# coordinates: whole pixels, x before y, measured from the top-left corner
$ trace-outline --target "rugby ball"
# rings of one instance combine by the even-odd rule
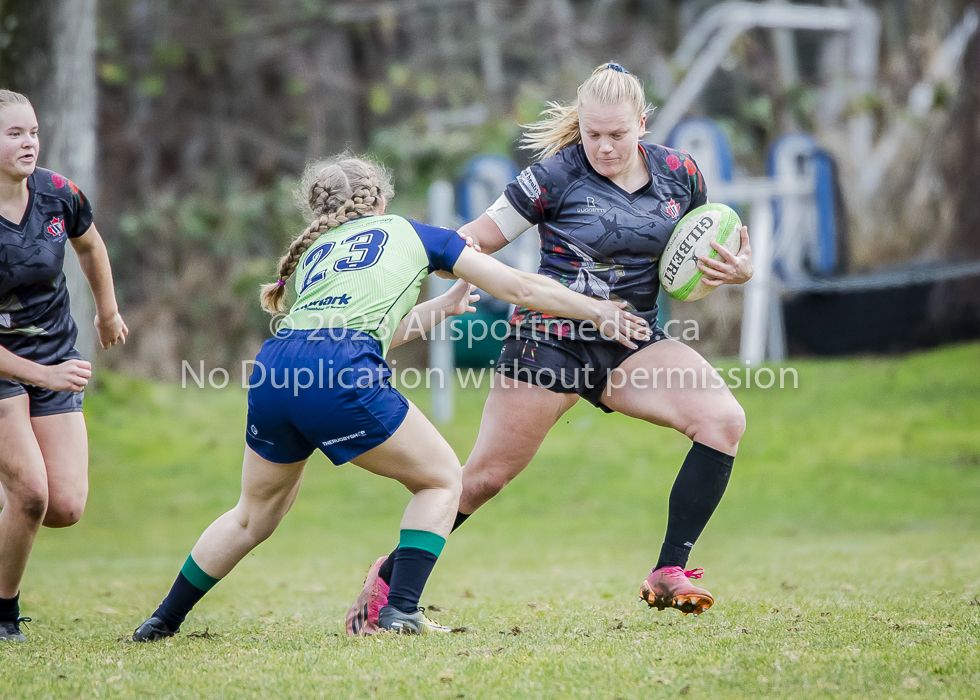
[[[661,284],[670,297],[682,301],[693,301],[704,297],[716,288],[702,283],[703,274],[697,267],[697,257],[720,258],[719,253],[711,247],[711,242],[715,241],[734,254],[739,252],[742,224],[736,212],[725,204],[706,204],[688,213],[675,227],[660,259],[659,270]]]

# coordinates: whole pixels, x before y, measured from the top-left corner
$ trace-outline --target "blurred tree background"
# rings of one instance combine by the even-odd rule
[[[483,152],[506,154],[525,165],[527,156],[515,149],[520,123],[533,120],[547,99],[569,99],[592,67],[605,60],[619,60],[644,81],[652,103],[661,104],[672,80],[670,57],[687,28],[716,1],[703,0],[404,0],[327,2],[316,0],[97,0],[97,182],[78,183],[99,193],[96,220],[110,248],[121,306],[133,332],[124,351],[104,358],[117,368],[159,378],[178,378],[181,359],[227,365],[251,356],[268,333],[269,319],[257,306],[258,285],[273,278],[277,259],[304,224],[293,202],[294,183],[307,162],[348,148],[377,155],[395,173],[395,212],[425,219],[425,191],[434,178],[453,179],[466,159]],[[929,188],[911,221],[902,206],[854,254],[857,267],[978,245],[980,173],[973,152],[958,145],[980,141],[978,79],[980,56],[976,35],[965,55],[963,88],[938,89],[930,113],[912,120],[905,108],[909,91],[925,74],[942,41],[970,3],[965,0],[875,0],[883,24],[878,90],[846,106],[838,124],[820,122],[822,89],[833,77],[831,37],[797,31],[800,84],[789,91],[780,88],[772,37],[764,31],[746,33],[694,111],[720,120],[730,137],[740,169],[760,175],[767,146],[789,128],[807,128],[834,144],[834,132],[855,109],[873,113],[879,137],[896,121],[915,121],[916,145],[903,165],[914,190],[916,178],[927,177]],[[1,0],[0,5],[0,83],[15,88],[29,48],[42,57],[60,49],[24,32],[52,0]],[[940,215],[950,222],[945,234],[929,224]],[[907,198],[908,182],[894,188],[893,200]],[[972,222],[972,234],[952,226],[952,220]],[[888,235],[883,260],[877,254],[882,230]],[[860,164],[844,163],[843,170],[859,178]],[[41,164],[47,163],[43,136]],[[43,68],[29,61],[26,70]]]

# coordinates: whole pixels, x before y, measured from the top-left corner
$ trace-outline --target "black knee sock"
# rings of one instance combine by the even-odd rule
[[[436,563],[446,540],[433,532],[417,530],[401,530],[400,543],[393,556],[394,563],[388,599],[388,604],[405,613],[414,613],[417,609],[422,592],[429,576]]]
[[[677,476],[670,493],[667,530],[656,569],[666,566],[685,566],[691,550],[723,496],[730,478],[734,457],[700,443],[694,442]]]
[[[163,620],[172,632],[177,632],[191,609],[219,580],[212,577],[201,570],[192,557],[188,556],[169,593],[153,615]]]
[[[8,599],[0,598],[0,621],[15,621],[20,617],[19,602],[19,592],[14,598]]]
[[[453,532],[461,526],[471,515],[466,513],[458,512],[457,513],[451,532]]]
[[[386,584],[391,585],[391,580],[394,564],[394,558],[397,548],[391,552],[379,570],[379,576]],[[455,531],[472,514],[466,514],[458,511],[451,531]]]
[[[391,579],[394,566],[395,556],[398,550],[397,546],[396,549],[391,552],[383,563],[379,570],[378,575],[386,584],[391,585]]]

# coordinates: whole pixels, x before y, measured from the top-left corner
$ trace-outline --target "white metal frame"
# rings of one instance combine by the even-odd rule
[[[673,57],[674,65],[686,71],[684,78],[656,113],[649,132],[650,141],[662,143],[701,93],[739,35],[752,29],[763,28],[778,30],[799,29],[850,33],[851,92],[855,96],[872,89],[876,79],[880,21],[874,10],[857,3],[848,8],[772,3],[726,2],[710,8],[684,36]],[[758,365],[767,357],[778,362],[785,358],[785,341],[781,314],[774,291],[772,270],[774,225],[772,203],[773,197],[783,197],[787,209],[795,207],[800,197],[812,195],[814,183],[804,178],[741,178],[728,183],[712,183],[711,197],[718,201],[751,203],[751,234],[755,275],[745,288],[740,351],[741,361]],[[852,149],[858,157],[870,153],[872,126],[869,115],[859,115],[851,119],[849,127]],[[796,220],[787,210],[782,222]]]

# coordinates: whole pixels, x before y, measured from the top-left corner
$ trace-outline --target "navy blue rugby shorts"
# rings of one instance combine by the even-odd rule
[[[23,384],[5,379],[0,379],[0,400],[27,393],[29,402],[29,413],[31,417],[37,417],[83,411],[84,392],[56,391],[32,385]],[[47,357],[40,358],[32,357],[32,353],[19,350],[16,354],[36,362],[48,365],[59,364],[70,359],[82,359],[81,354],[73,347],[66,355],[56,360],[52,361]]]
[[[305,460],[318,448],[336,465],[342,464],[385,442],[400,426],[408,412],[408,401],[389,384],[391,371],[381,354],[379,342],[365,333],[343,329],[324,329],[309,331],[283,329],[278,336],[265,341],[256,359],[249,382],[246,442],[251,449],[270,462],[286,464]]]
[[[546,333],[526,334],[516,333],[505,339],[496,367],[496,372],[511,379],[527,382],[557,393],[575,393],[606,413],[615,412],[601,402],[611,372],[633,354],[649,345],[667,338],[666,333],[657,325],[651,328],[651,337],[645,341],[636,341],[637,349],[633,350],[616,341],[601,339],[585,340],[562,338]]]

